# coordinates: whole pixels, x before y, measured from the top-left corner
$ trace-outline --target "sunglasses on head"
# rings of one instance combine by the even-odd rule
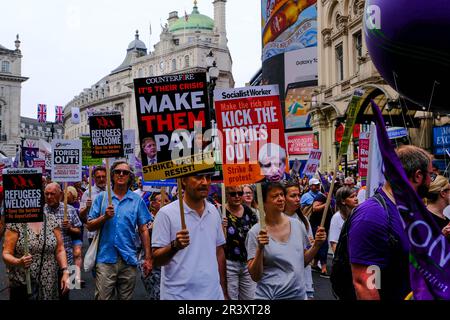
[[[127,176],[128,175],[130,174],[130,171],[128,170],[115,169],[114,172],[114,174]]]
[[[231,197],[234,197],[239,196],[239,197],[243,196],[244,192],[243,191],[240,191],[236,192],[230,192],[227,194]]]

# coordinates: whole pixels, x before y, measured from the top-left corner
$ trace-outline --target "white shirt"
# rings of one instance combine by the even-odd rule
[[[358,191],[357,195],[358,203],[359,204],[363,203],[366,199],[366,188],[362,188]]]
[[[340,210],[333,215],[333,216],[331,220],[328,239],[330,243],[333,242],[337,243],[344,223],[345,221],[342,217],[340,213]]]
[[[145,192],[141,189],[139,188],[133,191],[133,192],[137,194],[138,195],[140,196],[138,197],[142,197],[142,196],[144,193]]]
[[[205,209],[201,217],[184,203],[185,218],[186,226],[189,231],[190,242],[189,246],[177,252],[168,264],[162,267],[161,273],[160,300],[223,300],[224,298],[220,282],[216,250],[218,246],[225,244],[225,240],[222,226],[220,212],[210,203],[205,200]],[[179,201],[177,200],[161,208],[157,215],[153,225],[152,238],[152,248],[160,248],[169,245],[176,237],[176,233],[181,230],[181,223],[179,205]]]

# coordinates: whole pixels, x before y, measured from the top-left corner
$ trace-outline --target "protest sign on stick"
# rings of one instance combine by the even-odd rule
[[[226,186],[235,186],[266,181],[280,181],[289,179],[286,146],[278,86],[271,85],[269,86],[249,87],[230,89],[218,89],[214,90],[216,116],[218,128],[221,135],[223,170],[223,178]]]
[[[190,73],[135,79],[134,83],[141,154],[143,177],[145,181],[158,180],[181,177],[189,174],[214,168],[214,157],[212,149],[203,146],[203,135],[211,128],[210,111],[208,100],[206,77],[205,73]]]
[[[330,189],[328,193],[325,208],[322,217],[320,226],[323,227],[325,223],[326,218],[330,204],[332,195],[333,194],[336,177],[343,155],[347,153],[348,148],[353,132],[353,128],[359,111],[363,100],[364,90],[356,89],[349,103],[347,110],[347,116],[346,125],[338,156],[336,162],[336,168],[335,168],[331,184]]]
[[[92,158],[107,158],[124,157],[122,124],[122,118],[120,112],[103,112],[101,113],[93,113],[89,118],[89,122],[91,141],[91,152]]]

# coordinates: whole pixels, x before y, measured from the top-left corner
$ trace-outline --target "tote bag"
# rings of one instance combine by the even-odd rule
[[[85,255],[84,260],[84,271],[87,272],[91,271],[94,267],[96,263],[97,254],[100,236],[101,230],[100,228],[95,235],[92,242],[89,247]],[[100,212],[102,214],[105,197],[106,199],[104,192],[101,207]]]

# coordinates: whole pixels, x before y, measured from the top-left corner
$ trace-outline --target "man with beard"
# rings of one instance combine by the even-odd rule
[[[179,200],[173,202],[160,209],[153,224],[152,239],[152,245],[154,264],[162,267],[160,294],[160,300],[221,300],[228,298],[226,276],[226,262],[224,250],[225,239],[223,233],[220,213],[210,202],[206,201],[211,183],[211,174],[195,174],[181,178],[182,186],[184,193],[183,200],[186,229],[182,229],[180,215]]]
[[[410,291],[409,268],[408,258],[409,254],[409,244],[406,232],[403,227],[403,222],[396,206],[391,185],[387,181],[384,186],[376,191],[382,196],[378,199],[373,196],[357,207],[349,218],[348,245],[349,258],[351,265],[354,286],[357,299],[364,300],[403,300]],[[422,149],[408,144],[397,149],[397,153],[410,183],[421,198],[426,197],[431,181],[432,168],[431,163],[431,155]],[[377,281],[373,284],[373,278],[380,280],[377,286]]]

